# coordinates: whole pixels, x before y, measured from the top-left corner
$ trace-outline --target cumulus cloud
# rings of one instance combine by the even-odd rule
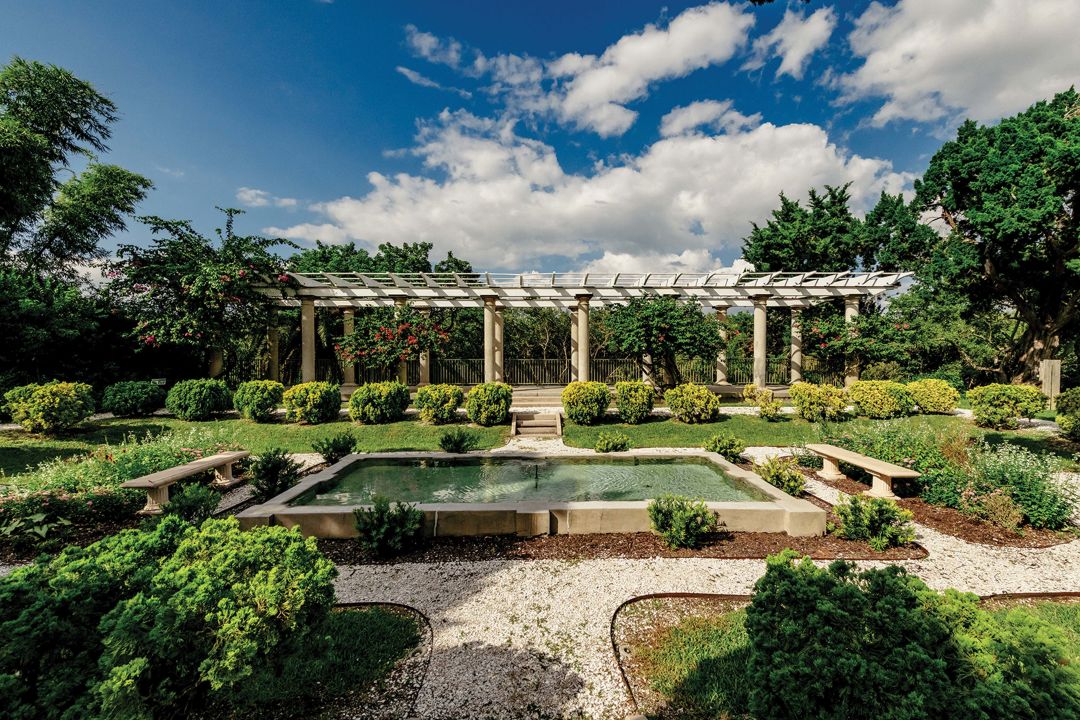
[[[239,187],[236,192],[236,200],[247,207],[264,207],[295,208],[298,204],[298,199],[287,197],[278,197],[264,190],[246,187]]]
[[[803,13],[787,10],[781,21],[772,31],[754,40],[750,59],[743,65],[744,69],[752,70],[761,68],[773,57],[782,58],[775,77],[786,74],[796,79],[801,79],[811,55],[827,44],[837,22],[836,14],[830,6],[818,10],[807,17]]]
[[[734,254],[753,221],[763,221],[776,205],[779,191],[801,198],[808,187],[851,182],[856,210],[866,210],[883,190],[896,193],[909,185],[912,177],[894,171],[888,161],[849,154],[831,142],[825,130],[813,124],[739,126],[721,133],[686,133],[663,138],[634,155],[580,173],[564,171],[551,145],[518,135],[513,121],[480,118],[463,111],[444,111],[436,121],[422,124],[413,150],[426,170],[421,174],[368,174],[371,189],[358,197],[343,197],[313,206],[324,221],[265,231],[301,240],[338,242],[356,240],[373,246],[383,242],[430,241],[487,269],[519,269],[557,255],[583,265],[590,257],[594,268],[617,262],[687,267],[698,262],[716,266],[711,258]]]
[[[716,131],[735,132],[744,128],[758,125],[761,121],[760,113],[747,116],[733,109],[731,101],[703,100],[675,108],[661,118],[660,133],[663,138],[678,135],[704,126]]]
[[[472,94],[466,90],[454,87],[444,86],[433,79],[429,78],[418,72],[403,66],[397,66],[395,70],[406,78],[410,82],[419,86],[434,89],[456,93],[462,97],[467,99],[472,97]]]
[[[954,121],[960,115],[987,122],[1020,111],[1036,100],[1047,98],[1080,81],[1080,48],[1075,29],[1080,26],[1080,4],[1074,0],[950,0],[901,0],[891,8],[874,1],[857,19],[848,40],[855,55],[863,59],[862,66],[838,79],[847,100],[881,96],[885,101],[873,116],[872,123],[879,126],[893,120]]]

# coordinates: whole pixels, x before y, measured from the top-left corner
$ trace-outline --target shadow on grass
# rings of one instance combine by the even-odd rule
[[[1039,454],[1051,454],[1071,462],[1080,451],[1080,444],[1074,443],[1056,434],[1044,433],[1037,435],[988,431],[982,436],[989,445],[1008,443],[1019,446]]]

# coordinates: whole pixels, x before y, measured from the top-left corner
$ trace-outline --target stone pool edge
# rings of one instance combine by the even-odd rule
[[[491,503],[421,503],[416,506],[425,514],[425,534],[429,536],[458,536],[512,534],[520,535],[648,532],[650,528],[646,501],[529,502]],[[356,537],[353,510],[362,506],[291,506],[290,502],[324,482],[333,480],[336,475],[358,460],[415,460],[420,459],[459,460],[464,457],[542,459],[562,456],[550,453],[479,451],[465,455],[439,452],[396,452],[351,454],[333,465],[305,478],[297,485],[264,503],[250,507],[236,516],[244,529],[262,525],[277,525],[297,528],[305,535],[329,538]],[[708,507],[717,514],[725,529],[730,531],[783,532],[793,536],[823,535],[825,531],[826,512],[811,502],[787,495],[758,476],[731,463],[718,454],[701,450],[646,448],[602,455],[615,458],[626,457],[675,459],[695,456],[712,462],[729,475],[745,482],[770,497],[769,502],[707,502]]]

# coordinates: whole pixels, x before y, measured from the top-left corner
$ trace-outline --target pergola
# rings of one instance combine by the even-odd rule
[[[503,308],[562,308],[571,311],[571,364],[574,380],[589,380],[589,307],[626,303],[633,298],[662,296],[697,302],[722,316],[732,307],[754,308],[753,383],[764,387],[766,376],[766,307],[789,307],[792,319],[790,356],[791,382],[802,378],[802,344],[799,320],[801,309],[831,300],[843,299],[847,321],[857,317],[860,298],[877,296],[899,286],[908,273],[862,272],[726,272],[706,273],[304,273],[289,273],[297,287],[264,289],[283,307],[300,307],[302,347],[301,377],[304,382],[315,380],[315,307],[340,308],[344,314],[345,333],[352,332],[354,308],[412,305],[418,309],[483,307],[484,311],[484,378],[486,382],[503,380]],[[727,383],[726,359],[722,353],[716,360],[716,383]],[[429,382],[430,358],[420,358],[420,384]],[[276,375],[276,337],[271,339],[271,375]],[[345,382],[356,381],[347,367]]]

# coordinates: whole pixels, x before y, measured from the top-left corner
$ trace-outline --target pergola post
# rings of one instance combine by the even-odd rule
[[[316,371],[315,350],[315,309],[314,300],[310,298],[301,298],[300,322],[301,326],[301,382],[315,382]]]
[[[407,362],[404,360],[399,360],[398,366],[397,379],[401,384],[408,385]],[[401,309],[407,307],[407,300],[404,298],[395,298],[394,303],[396,308]]]
[[[729,384],[728,375],[726,345],[728,338],[725,322],[727,318],[728,311],[726,307],[716,307],[716,319],[719,326],[719,332],[722,342],[721,348],[717,354],[715,372],[715,382],[718,384]]]
[[[354,362],[350,360],[344,362],[342,367],[344,384],[349,385],[356,385],[356,368]],[[351,335],[354,331],[355,327],[354,322],[354,310],[350,308],[343,309],[343,334],[347,336]]]
[[[578,311],[577,307],[571,307],[570,312],[570,382],[579,380],[578,372],[579,362],[578,358],[579,354],[578,325]]]
[[[420,353],[419,360],[419,375],[418,386],[430,385],[431,361],[431,350],[425,350]],[[430,317],[430,309],[424,309],[421,311],[426,317]]]
[[[277,320],[275,313],[271,320],[271,324],[267,331],[268,356],[267,379],[274,381],[280,381],[280,352],[279,329],[276,324]]]
[[[484,371],[483,375],[485,383],[495,382],[495,363],[496,305],[496,297],[487,295],[484,299]]]
[[[495,382],[505,382],[504,355],[504,323],[503,308],[496,306],[495,313],[494,361]]]
[[[801,308],[791,307],[791,322],[790,335],[791,339],[790,352],[790,383],[801,382],[803,378],[803,361],[801,327]]]
[[[767,296],[755,296],[753,300],[753,384],[760,388],[766,388],[767,382]]]
[[[589,295],[578,295],[577,300],[577,325],[578,365],[578,379],[587,383],[590,379],[589,321]]]
[[[642,368],[641,381],[646,383],[655,384],[652,376],[653,368],[653,364],[651,355],[645,352],[642,356]]]
[[[850,325],[856,321],[859,315],[859,296],[846,296],[844,299],[844,315],[845,323]],[[850,387],[859,379],[859,375],[855,358],[848,357],[846,364],[845,387]]]

